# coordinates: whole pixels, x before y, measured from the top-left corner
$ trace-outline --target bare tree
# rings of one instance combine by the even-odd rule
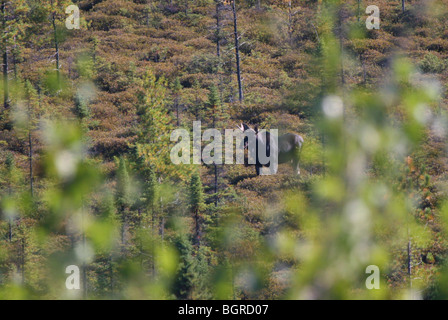
[[[217,53],[217,57],[220,58],[221,54],[220,50],[221,32],[221,18],[220,11],[222,4],[223,3],[219,0],[217,0],[216,3],[216,34],[216,43]]]
[[[293,43],[293,38],[294,28],[296,21],[295,17],[299,11],[300,10],[293,10],[292,3],[292,1],[290,0],[288,2],[288,20],[287,24],[288,28],[288,39],[290,47],[292,47]]]
[[[239,44],[239,40],[237,24],[237,16],[235,0],[232,0],[232,6],[234,25],[235,50],[236,59],[237,77],[238,83],[239,97],[239,101],[242,102],[243,100],[243,93],[241,75],[240,61]]]
[[[7,109],[9,108],[9,91],[8,74],[9,70],[8,59],[8,52],[7,37],[3,36],[3,72],[4,94],[4,108]],[[6,6],[7,2],[6,0],[2,0],[1,6],[2,20],[2,28],[4,32],[8,32],[6,30],[7,15]]]
[[[51,3],[52,12],[51,15],[52,24],[54,36],[55,51],[56,67],[56,72],[58,89],[60,89],[61,84],[60,79],[60,59],[59,46],[59,42],[57,34],[57,29],[56,22],[57,18],[56,16],[57,12],[57,8],[53,5],[55,5],[54,0],[52,0]]]
[[[357,19],[359,23],[360,20],[360,4],[361,0],[358,0],[357,3],[358,4],[357,11]]]

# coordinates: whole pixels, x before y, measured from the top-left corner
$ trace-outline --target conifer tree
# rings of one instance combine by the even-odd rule
[[[167,101],[167,81],[163,78],[157,79],[155,75],[149,70],[144,77],[141,84],[144,90],[140,95],[138,108],[137,112],[139,117],[138,140],[136,147],[138,156],[144,158],[146,163],[152,165],[155,173],[160,176],[162,174],[167,172],[167,167],[170,163],[169,152],[170,136],[172,127],[170,114],[166,112]]]
[[[172,85],[172,89],[174,98],[174,109],[176,113],[176,119],[177,127],[181,126],[180,125],[180,94],[182,89],[182,85],[180,82],[180,81],[179,77],[176,77],[176,78]]]
[[[61,83],[60,72],[60,58],[59,43],[57,27],[56,20],[57,22],[58,6],[57,8],[58,2],[57,0],[51,0],[51,8],[50,6],[51,14],[51,21],[53,29],[54,40],[55,52],[55,63],[57,79],[57,84],[60,88]]]
[[[177,299],[201,300],[210,298],[208,283],[210,268],[205,253],[208,248],[201,247],[195,249],[192,245],[186,234],[182,234],[175,238],[174,244],[179,253],[180,262],[173,286],[174,293]]]
[[[194,91],[195,97],[192,102],[191,108],[191,112],[195,118],[197,120],[202,121],[204,117],[203,110],[203,103],[202,103],[200,98],[201,86],[198,80],[196,78],[193,83],[192,87]]]
[[[193,248],[191,244],[186,235],[182,234],[176,238],[175,246],[179,253],[180,258],[180,262],[178,267],[178,271],[173,285],[173,289],[177,299],[191,299],[191,295],[193,288],[195,280],[194,265]]]
[[[209,116],[211,116],[212,122],[211,124],[213,128],[215,128],[220,117],[219,107],[221,103],[220,104],[220,99],[218,90],[216,86],[214,85],[213,85],[209,88],[208,101]]]
[[[130,221],[130,208],[133,202],[132,192],[131,187],[131,178],[130,178],[127,166],[127,162],[124,157],[120,157],[118,161],[117,178],[116,194],[116,199],[117,207],[121,216],[122,223],[121,236],[121,242],[123,246],[126,245],[126,233],[128,229]]]
[[[12,1],[2,0],[0,4],[0,30],[2,35],[2,39],[0,45],[2,54],[3,74],[3,108],[4,110],[2,114],[5,129],[10,129],[11,124],[7,118],[7,109],[11,107],[10,87],[9,79],[10,63],[9,55],[12,51],[14,60],[15,62],[18,51],[18,43],[21,39],[24,33],[26,25],[26,16],[29,9],[26,0],[18,0]],[[16,67],[14,62],[15,75],[17,75]]]
[[[54,57],[56,74],[56,78],[58,90],[61,90],[61,76],[60,71],[61,67],[60,62],[60,41],[59,37],[58,24],[63,21],[64,21],[66,17],[65,10],[69,5],[72,5],[72,1],[68,0],[44,0],[47,2],[41,5],[46,5],[46,10],[48,11],[52,29],[53,35],[53,40],[55,52]]]
[[[142,190],[143,200],[144,209],[147,216],[150,220],[150,225],[152,233],[152,237],[155,238],[157,233],[155,232],[158,221],[157,216],[160,210],[159,201],[159,187],[157,179],[152,166],[153,165],[145,163],[140,157],[138,162],[137,167],[143,180]]]
[[[193,214],[194,226],[194,244],[198,246],[200,245],[200,242],[202,230],[202,224],[204,221],[203,208],[204,210],[205,205],[204,201],[203,188],[199,173],[195,172],[191,177],[189,188],[189,205],[192,216]]]
[[[222,108],[220,108],[221,103],[218,90],[216,86],[212,85],[209,90],[208,101],[208,109],[209,117],[207,118],[212,119],[211,127],[217,129],[221,127],[221,122],[223,115]],[[218,203],[218,180],[219,176],[217,163],[213,164],[214,173],[214,197],[215,207]]]

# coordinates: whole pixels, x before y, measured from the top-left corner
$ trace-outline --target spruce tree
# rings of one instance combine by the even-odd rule
[[[144,91],[139,94],[139,104],[137,107],[137,114],[139,118],[138,135],[136,146],[135,144],[138,157],[143,157],[146,163],[152,165],[155,173],[159,176],[167,172],[167,167],[170,163],[169,151],[170,137],[172,126],[171,124],[172,118],[166,111],[167,103],[167,82],[163,77],[158,79],[151,71],[148,71],[140,83]]]
[[[130,208],[133,202],[131,187],[131,178],[130,178],[127,166],[127,160],[123,157],[119,158],[117,173],[116,197],[116,201],[117,207],[121,216],[122,223],[121,234],[121,242],[123,246],[126,245],[126,234],[129,226],[130,218]]]
[[[209,89],[207,108],[208,118],[212,120],[210,124],[213,128],[220,130],[221,128],[221,123],[224,117],[222,106],[220,99],[219,89],[213,84]],[[217,164],[213,164],[213,168],[214,182],[213,186],[214,190],[214,201],[216,207],[218,204],[218,185],[219,173]]]
[[[172,85],[172,90],[174,98],[173,105],[174,103],[174,109],[176,113],[176,119],[177,127],[181,126],[180,125],[180,93],[182,89],[182,85],[181,85],[179,77],[176,77],[176,78]]]
[[[13,1],[1,0],[0,5],[0,29],[2,36],[0,46],[2,54],[3,92],[3,111],[1,114],[1,121],[2,119],[4,129],[11,129],[11,123],[8,118],[7,111],[11,106],[10,87],[9,75],[10,69],[10,53],[13,53],[14,63],[17,59],[17,55],[19,51],[19,43],[25,31],[27,14],[29,10],[29,6],[25,0],[15,0]],[[15,63],[14,64],[15,75],[17,75],[17,71]]]
[[[193,248],[190,241],[184,233],[176,238],[174,244],[179,253],[180,260],[176,277],[173,286],[173,290],[175,295],[177,299],[191,299],[194,284],[196,275],[195,274],[194,265],[195,263],[193,255]]]
[[[192,176],[190,181],[189,188],[189,204],[190,210],[194,220],[194,241],[195,245],[199,246],[200,244],[202,224],[204,220],[203,211],[205,206],[204,199],[202,183],[198,172],[195,172]]]

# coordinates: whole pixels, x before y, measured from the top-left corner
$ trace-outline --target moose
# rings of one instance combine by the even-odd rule
[[[272,152],[276,153],[276,158],[279,164],[284,163],[291,163],[292,166],[297,175],[300,175],[299,161],[302,147],[304,140],[299,134],[287,133],[278,137],[277,145],[273,144],[270,138],[270,134],[267,130],[264,135],[260,133],[257,125],[253,128],[243,122],[238,128],[244,133],[248,132],[255,135],[256,143],[255,162],[256,174],[260,175],[261,168],[272,164],[264,164],[260,161],[258,149],[265,150],[267,158]],[[248,138],[244,137],[244,148],[248,149]]]

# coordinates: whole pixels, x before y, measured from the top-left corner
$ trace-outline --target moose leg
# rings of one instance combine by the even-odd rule
[[[292,162],[292,165],[293,169],[297,175],[301,175],[300,174],[299,162],[298,159],[294,159]]]
[[[300,175],[299,161],[300,157],[300,150],[296,150],[294,154],[294,157],[292,161],[292,165],[293,169],[296,173],[298,175]]]

